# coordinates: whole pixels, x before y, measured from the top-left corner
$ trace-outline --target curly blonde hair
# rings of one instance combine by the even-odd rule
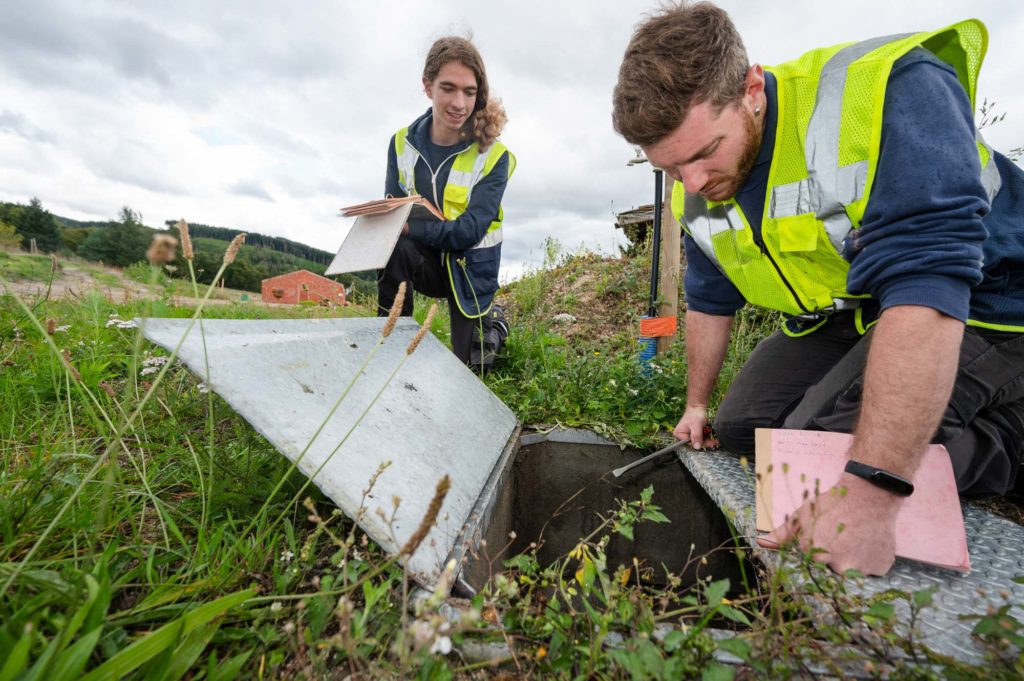
[[[435,41],[428,52],[423,71],[423,78],[431,82],[436,79],[442,67],[449,62],[456,61],[473,71],[477,82],[477,95],[473,113],[464,124],[461,133],[462,138],[477,143],[482,151],[488,149],[501,133],[507,121],[506,113],[499,99],[490,99],[489,86],[482,58],[470,40],[457,36],[446,36]]]

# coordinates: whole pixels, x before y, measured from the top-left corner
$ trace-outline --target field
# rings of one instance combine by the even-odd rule
[[[990,649],[990,660],[976,668],[931,654],[894,615],[893,602],[907,599],[920,617],[927,617],[931,593],[893,593],[869,602],[848,595],[842,579],[818,576],[814,587],[828,607],[823,615],[791,597],[786,571],[736,584],[712,580],[684,586],[674,574],[651,579],[658,566],[609,564],[606,548],[612,535],[630,536],[637,525],[665,521],[650,493],[603,510],[601,527],[552,564],[541,566],[532,552],[509,557],[489,588],[469,600],[449,598],[445,588],[418,602],[398,559],[388,556],[289,465],[288,461],[179,362],[140,338],[133,317],[227,318],[314,317],[370,314],[370,305],[341,308],[265,306],[208,288],[173,282],[149,265],[96,277],[58,296],[55,284],[77,265],[24,255],[0,252],[5,295],[0,295],[0,681],[95,679],[518,679],[523,678],[708,679],[805,677],[811,667],[842,678],[853,673],[907,679],[1021,678],[1024,637],[1015,610],[977,613],[977,635]],[[644,296],[649,257],[610,259],[589,254],[561,255],[554,248],[547,267],[509,286],[503,297],[513,328],[501,366],[484,380],[523,422],[587,427],[623,443],[648,446],[677,420],[687,379],[682,347],[658,358],[649,377],[640,372],[633,337]],[[756,342],[774,328],[775,319],[743,311],[726,367],[734,373]],[[446,341],[444,311],[431,329]],[[422,321],[426,301],[417,301],[417,317]]]

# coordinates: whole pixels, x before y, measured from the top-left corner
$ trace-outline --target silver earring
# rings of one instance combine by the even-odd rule
[[[759,115],[761,108],[758,106],[754,108],[754,112],[755,116]]]

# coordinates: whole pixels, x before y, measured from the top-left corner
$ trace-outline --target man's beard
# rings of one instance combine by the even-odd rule
[[[744,110],[743,122],[745,137],[745,142],[737,164],[735,173],[724,177],[716,183],[715,195],[724,197],[710,200],[724,200],[734,197],[749,175],[759,154],[763,137],[763,130],[757,118]]]

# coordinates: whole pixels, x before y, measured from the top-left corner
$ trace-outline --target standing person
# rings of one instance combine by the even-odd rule
[[[936,31],[890,36],[811,51],[775,68],[749,63],[740,37],[725,11],[709,3],[674,5],[640,24],[627,47],[614,95],[614,128],[676,180],[671,203],[685,230],[688,370],[687,406],[674,433],[700,449],[708,402],[726,353],[734,312],[747,301],[786,314],[785,328],[760,343],[730,387],[714,420],[722,446],[739,453],[752,453],[755,427],[807,428],[854,433],[850,462],[837,490],[806,503],[776,535],[825,549],[823,559],[834,569],[883,574],[892,566],[895,516],[901,502],[899,479],[911,477],[929,441],[943,443],[949,451],[960,492],[1003,493],[1013,486],[1020,466],[1024,421],[1024,171],[985,145],[972,122],[975,88],[988,36],[982,23],[970,19]]]
[[[410,316],[414,310],[411,290],[448,301],[453,352],[462,362],[469,364],[474,327],[490,312],[497,289],[503,233],[501,200],[516,163],[510,151],[497,139],[507,119],[500,102],[490,98],[489,85],[481,55],[468,39],[447,36],[436,41],[429,50],[422,76],[423,91],[431,102],[430,109],[395,134],[389,143],[385,191],[388,196],[423,195],[442,211],[447,220],[409,219],[385,268],[378,271],[378,314],[386,317],[403,280],[410,292],[403,302],[402,316]]]

